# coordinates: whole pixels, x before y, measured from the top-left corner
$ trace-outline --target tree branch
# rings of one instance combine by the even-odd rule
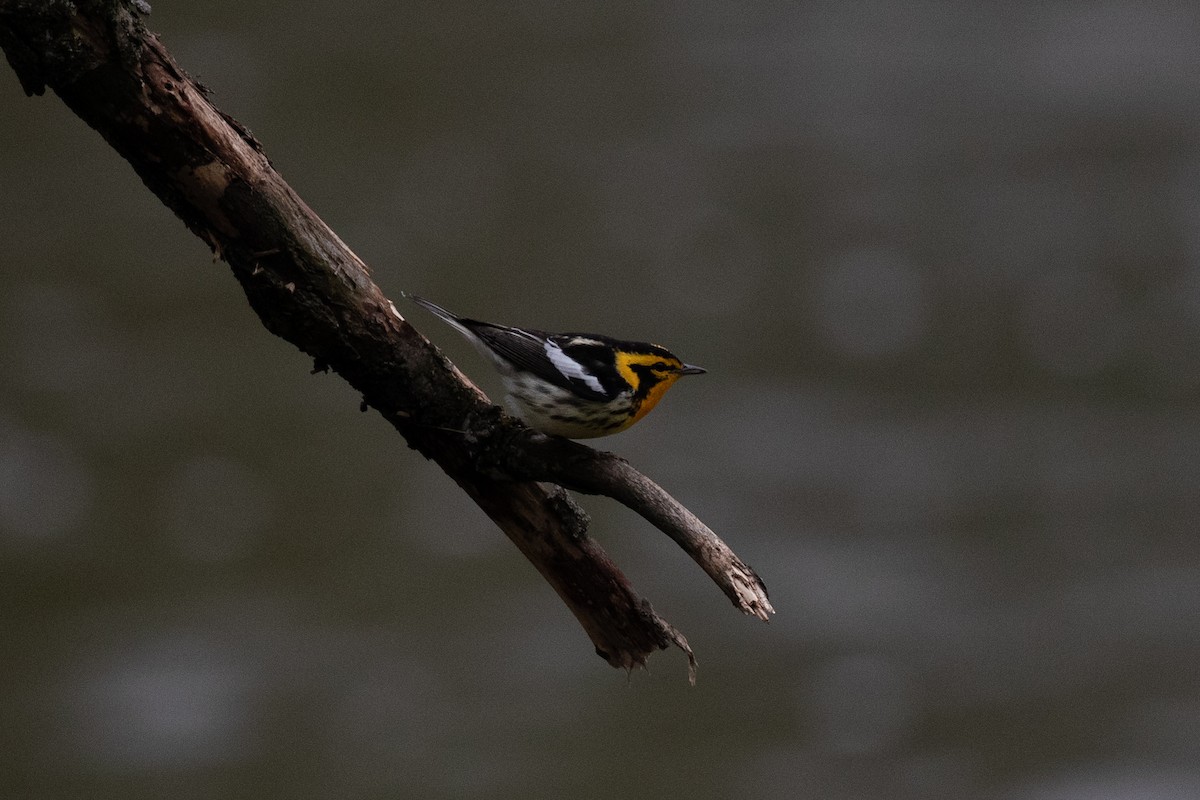
[[[739,609],[767,621],[774,611],[762,581],[710,528],[662,488],[623,459],[610,452],[598,451],[573,441],[539,434],[524,434],[520,444],[505,443],[496,429],[481,428],[473,438],[477,461],[481,468],[511,479],[549,481],[582,493],[607,496],[620,502],[639,514],[668,535],[696,561]]]
[[[765,620],[772,610],[761,581],[713,532],[663,490],[620,458],[568,441],[536,434],[502,413],[402,317],[371,279],[367,268],[272,168],[260,145],[246,129],[208,102],[203,88],[188,76],[137,16],[146,4],[117,0],[0,0],[0,44],[27,94],[41,94],[47,86],[128,161],[148,187],[231,268],[265,327],[340,374],[422,454],[436,462],[502,529],[548,581],[579,620],[601,656],[618,668],[641,667],[652,652],[675,644],[687,654],[694,678],[694,658],[686,640],[639,597],[622,573],[586,533],[587,517],[562,489],[539,481],[617,498],[673,537],[709,574],[738,607]]]

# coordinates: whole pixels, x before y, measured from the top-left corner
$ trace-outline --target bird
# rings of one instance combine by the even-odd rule
[[[554,333],[479,321],[458,316],[424,298],[408,295],[413,301],[454,328],[477,348],[501,374],[508,410],[538,432],[574,439],[596,438],[624,431],[646,416],[680,377],[706,373],[704,368],[687,364],[661,345],[616,339],[605,335],[586,333]]]

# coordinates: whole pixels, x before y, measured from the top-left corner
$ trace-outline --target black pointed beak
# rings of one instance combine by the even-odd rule
[[[687,375],[704,374],[707,370],[698,366],[684,364],[680,371],[680,375]]]

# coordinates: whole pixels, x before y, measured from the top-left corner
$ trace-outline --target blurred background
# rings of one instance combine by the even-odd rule
[[[684,631],[700,659],[699,686],[688,688],[683,655],[665,651],[632,676],[608,668],[548,586],[450,480],[414,453],[335,376],[309,374],[311,361],[261,328],[228,270],[140,184],[128,166],[54,97],[26,99],[7,65],[0,75],[0,701],[0,794],[6,797],[383,797],[996,798],[1003,800],[1170,800],[1200,796],[1200,408],[1200,10],[1168,2],[857,3],[350,3],[156,3],[148,24],[227,112],[252,129],[287,180],[371,266],[385,292],[417,291],[464,315],[549,329],[583,329],[662,342],[710,374],[684,382],[641,426],[601,443],[633,461],[704,518],[765,578],[778,613],[769,626],[741,616],[685,555],[646,522],[608,500],[584,498],[597,537],[661,614]],[[492,372],[451,330],[414,308],[401,311],[494,395]]]

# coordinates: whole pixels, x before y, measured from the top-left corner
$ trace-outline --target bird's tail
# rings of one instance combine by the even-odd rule
[[[477,338],[473,331],[463,324],[458,317],[442,307],[428,300],[418,296],[406,293],[407,297],[453,327],[469,339],[473,341]]]

